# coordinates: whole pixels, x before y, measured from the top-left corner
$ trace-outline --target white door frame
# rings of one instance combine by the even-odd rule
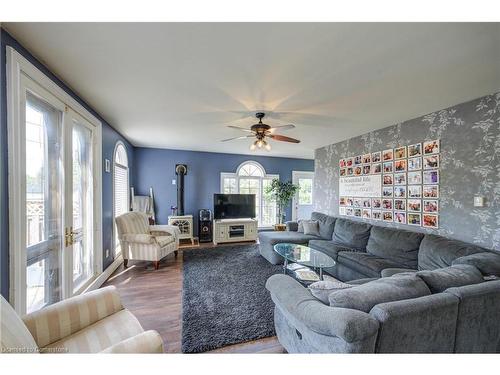
[[[314,171],[292,171],[292,183],[296,184],[295,183],[295,181],[298,175],[303,174],[308,174],[312,175],[313,184],[314,186]],[[297,219],[297,209],[296,211],[297,199],[298,194],[297,192],[292,199],[292,221],[296,221]],[[314,190],[313,188],[312,195],[312,199],[314,203]]]
[[[21,82],[21,77],[27,77],[90,122],[95,130],[93,149],[94,167],[94,231],[94,279],[102,272],[102,131],[102,124],[98,119],[65,91],[32,64],[12,47],[6,46],[7,110],[8,149],[9,227],[10,288],[9,295],[10,302],[19,314],[24,314],[26,310],[26,269],[25,222],[23,213],[25,209],[23,191],[20,187],[25,186],[25,157],[23,143],[22,130],[24,126],[25,110],[21,105],[21,99],[24,88]]]

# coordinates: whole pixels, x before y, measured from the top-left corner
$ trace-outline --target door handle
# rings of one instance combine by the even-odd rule
[[[77,233],[73,231],[73,227],[71,227],[65,229],[65,247],[68,247],[74,244],[74,237]]]

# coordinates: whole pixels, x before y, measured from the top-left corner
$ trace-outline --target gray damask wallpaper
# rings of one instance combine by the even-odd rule
[[[338,216],[339,159],[348,157],[429,140],[440,139],[441,143],[440,178],[440,218],[439,229],[432,229],[380,222],[369,221],[377,225],[399,227],[403,229],[424,231],[478,244],[490,248],[500,250],[500,92],[407,121],[315,150],[315,180],[314,184],[315,210],[333,215]],[[485,196],[485,207],[481,208],[472,207],[474,195]]]

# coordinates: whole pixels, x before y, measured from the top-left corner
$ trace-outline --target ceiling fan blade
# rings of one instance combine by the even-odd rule
[[[294,143],[300,143],[300,140],[299,140],[285,136],[281,135],[274,134],[270,134],[269,137],[273,139],[278,141],[282,141]]]
[[[254,138],[254,135],[247,135],[245,136],[235,137],[222,140],[220,141],[223,142],[234,140],[250,138]]]
[[[291,124],[286,125],[276,126],[275,126],[269,129],[269,132],[272,134],[278,130],[286,130],[295,128],[295,125]]]
[[[249,129],[239,127],[231,125],[228,125],[229,129],[230,128],[241,130],[246,132],[250,132],[252,133],[254,132]]]

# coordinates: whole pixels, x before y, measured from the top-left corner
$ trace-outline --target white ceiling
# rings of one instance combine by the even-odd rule
[[[497,91],[500,87],[500,23],[467,24],[309,23],[58,23],[7,23],[2,26],[45,64],[136,146],[251,154],[249,139],[220,143],[221,139],[245,134],[226,127],[232,125],[248,127],[257,121],[251,117],[256,110],[263,110],[270,115],[265,122],[271,125],[294,123],[296,128],[282,134],[301,139],[300,145],[272,141],[272,152],[260,151],[263,155],[313,158],[314,149]]]

